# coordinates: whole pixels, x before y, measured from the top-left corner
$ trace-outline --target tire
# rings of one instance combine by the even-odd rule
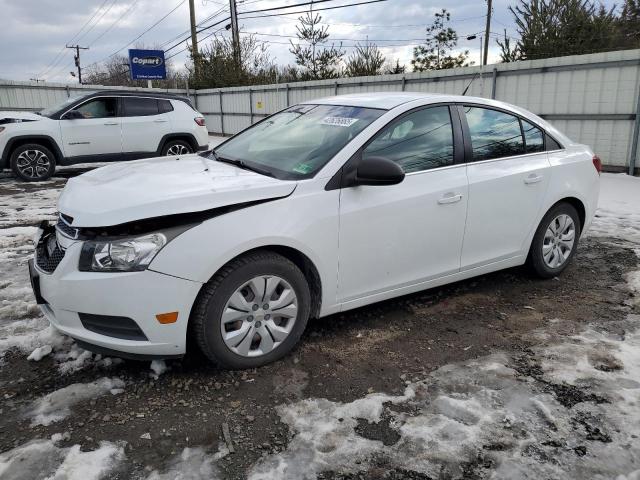
[[[161,153],[162,156],[183,155],[189,154],[194,152],[193,148],[189,142],[182,140],[168,140],[163,147]]]
[[[222,268],[202,289],[196,301],[191,319],[195,336],[199,347],[207,358],[224,368],[237,369],[255,368],[272,362],[285,356],[298,342],[307,324],[310,312],[310,289],[305,277],[295,264],[281,255],[262,250],[234,260]],[[255,289],[260,290],[264,284],[264,291],[259,302],[254,293]],[[264,294],[273,291],[270,297]],[[226,322],[222,321],[225,313]]]
[[[564,271],[570,263],[577,250],[579,240],[581,233],[581,226],[579,216],[576,210],[571,204],[563,202],[555,205],[544,216],[537,229],[532,242],[528,258],[528,265],[536,275],[546,279],[555,277]],[[571,249],[568,248],[569,239],[572,235]]]
[[[10,157],[10,166],[15,176],[25,181],[35,182],[36,181],[43,181],[48,179],[54,174],[56,166],[56,160],[54,154],[47,148],[42,145],[33,143],[21,145],[14,149]]]

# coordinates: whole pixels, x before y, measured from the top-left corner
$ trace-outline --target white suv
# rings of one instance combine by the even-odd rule
[[[0,168],[11,168],[15,175],[26,181],[42,181],[53,175],[56,165],[127,160],[168,155],[180,155],[208,149],[208,133],[203,116],[195,110],[187,98],[166,94],[135,92],[104,91],[81,97],[71,98],[64,103],[38,113],[22,112],[0,112]]]
[[[58,202],[60,214],[57,226],[43,225],[30,268],[36,299],[53,326],[77,340],[82,347],[104,353],[145,358],[183,356],[190,333],[209,358],[229,368],[251,368],[279,358],[296,345],[310,317],[320,317],[528,262],[537,274],[548,279],[558,275],[571,263],[581,232],[587,229],[595,212],[599,188],[600,160],[585,146],[575,143],[542,119],[522,109],[496,101],[467,97],[388,92],[336,97],[293,106],[267,118],[206,153],[169,159],[156,159],[104,167],[69,180]]]

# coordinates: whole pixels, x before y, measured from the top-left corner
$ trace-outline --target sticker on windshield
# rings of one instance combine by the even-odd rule
[[[299,163],[293,168],[293,172],[294,172],[302,174],[306,174],[310,173],[313,169],[313,166],[309,164],[305,163]]]
[[[357,118],[341,117],[325,117],[321,122],[321,124],[325,125],[345,127],[349,127],[359,120]]]

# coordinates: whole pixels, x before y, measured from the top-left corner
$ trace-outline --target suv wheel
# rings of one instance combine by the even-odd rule
[[[561,273],[569,264],[576,251],[581,232],[580,220],[576,209],[568,203],[559,203],[548,211],[540,223],[533,239],[528,260],[529,264],[537,275],[543,278],[551,278]]]
[[[162,155],[165,156],[184,155],[188,154],[193,153],[193,149],[191,145],[187,142],[183,140],[168,140],[165,144],[162,150]]]
[[[53,153],[47,148],[39,144],[26,144],[18,147],[12,152],[10,159],[10,165],[13,172],[16,176],[26,181],[41,181],[46,180],[52,176],[55,171],[56,162]]]
[[[208,358],[223,367],[240,369],[257,367],[274,361],[286,355],[298,342],[306,326],[310,311],[310,290],[304,275],[295,264],[278,254],[266,251],[251,254],[232,261],[220,270],[209,283],[204,286],[197,300],[191,320],[199,347]]]

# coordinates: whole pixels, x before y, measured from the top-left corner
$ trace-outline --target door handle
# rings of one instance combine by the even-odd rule
[[[111,126],[115,126],[119,124],[116,122],[105,122],[104,125]]]
[[[528,185],[530,184],[534,184],[539,182],[542,181],[543,177],[542,175],[537,175],[534,174],[530,175],[524,179],[524,183]]]
[[[448,204],[455,203],[459,202],[462,198],[462,194],[447,193],[442,197],[438,200],[438,204]]]
[[[165,123],[168,121],[164,119],[157,119],[153,121],[155,122],[153,123]]]

